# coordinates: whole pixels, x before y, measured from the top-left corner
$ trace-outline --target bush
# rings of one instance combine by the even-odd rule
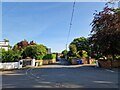
[[[21,53],[18,51],[8,50],[10,51],[3,51],[2,49],[2,62],[14,62],[18,61],[21,57]]]
[[[50,59],[56,59],[56,54],[46,54],[43,58],[43,60]]]
[[[43,60],[50,59],[52,59],[52,55],[50,54],[46,54],[43,58]]]
[[[52,59],[56,59],[56,54],[52,54]]]
[[[38,60],[42,60],[44,56],[37,56],[36,59]]]
[[[23,54],[24,58],[27,57],[29,57],[37,59],[42,59],[45,54],[46,56],[47,52],[47,48],[43,45],[39,44],[41,45],[31,45],[25,48]]]
[[[63,56],[61,56],[61,58],[65,58],[65,57],[68,53],[68,51],[67,50],[63,50],[62,52]]]

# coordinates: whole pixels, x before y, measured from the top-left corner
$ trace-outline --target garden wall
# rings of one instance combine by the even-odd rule
[[[100,67],[107,68],[112,68],[110,67],[115,68],[116,68],[120,67],[120,60],[112,61],[111,63],[111,60],[98,60],[98,62],[100,66]]]
[[[19,68],[19,62],[9,62],[5,63],[0,63],[0,69],[14,69]]]
[[[82,59],[72,59],[70,60],[71,64],[75,65],[79,64],[77,62],[77,60],[82,60],[82,64],[95,64],[95,59],[92,59],[84,58]]]
[[[84,58],[82,60],[83,64],[93,64],[95,61],[95,59],[90,58],[92,59]]]
[[[34,65],[36,66],[45,65],[52,64],[56,62],[56,59],[48,59],[44,60],[35,60],[35,63],[38,65]],[[38,63],[39,64],[37,64],[37,63]]]
[[[20,61],[16,62],[9,62],[1,63],[0,61],[0,68],[1,70],[8,69],[17,69],[22,68],[23,62],[21,59]]]

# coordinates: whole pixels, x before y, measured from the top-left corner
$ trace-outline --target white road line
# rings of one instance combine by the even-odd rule
[[[106,69],[104,70],[111,72],[116,72],[111,70]]]
[[[34,68],[29,68],[28,70],[27,68],[26,75],[28,76],[31,78],[35,78],[39,79],[40,77],[33,74],[32,71]],[[30,74],[32,76],[29,76]]]
[[[30,68],[26,70],[26,74],[27,76],[29,69],[30,71]]]
[[[29,75],[29,71],[32,69],[30,68],[26,70],[26,74],[29,78],[33,79],[33,77]]]
[[[36,78],[40,78],[32,73],[33,68],[31,68],[30,73],[30,74]]]

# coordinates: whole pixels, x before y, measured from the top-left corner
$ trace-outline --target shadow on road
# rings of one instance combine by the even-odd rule
[[[89,65],[91,64],[83,65],[70,65],[67,61],[63,60],[60,60],[55,63],[50,65],[45,65],[38,67],[31,68],[20,70],[15,70],[7,73],[4,72],[2,76],[2,87],[5,88],[118,88],[118,73],[114,72],[110,72],[105,70],[105,69],[100,68],[96,68],[95,65]]]

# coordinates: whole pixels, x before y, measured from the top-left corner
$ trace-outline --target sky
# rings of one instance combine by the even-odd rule
[[[70,21],[72,12],[73,2],[28,2],[4,2],[2,5],[2,37],[3,39],[7,39],[11,42],[8,43],[13,46],[15,44],[20,41],[25,39],[29,41],[33,41],[39,44],[43,44],[49,48],[53,49],[52,50],[52,52],[60,52],[66,48],[66,45],[69,28]],[[89,33],[90,35],[91,28],[90,23],[92,22],[94,15],[93,17],[93,12],[94,14],[95,10],[101,11],[105,5],[105,2],[76,2],[75,7],[74,15],[70,35],[68,40],[68,44],[73,41],[73,39],[84,36],[84,37],[88,37]]]

